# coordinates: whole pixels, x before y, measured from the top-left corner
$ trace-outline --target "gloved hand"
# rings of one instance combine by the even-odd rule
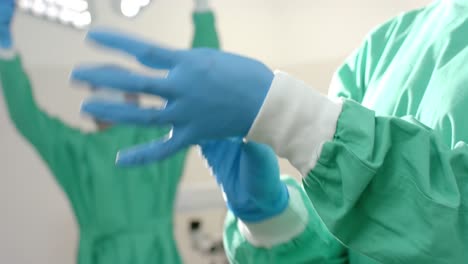
[[[279,214],[287,208],[289,199],[288,191],[285,184],[281,182],[277,157],[271,148],[265,145],[251,142],[245,143],[239,138],[234,139],[216,140],[205,142],[200,145],[202,153],[222,189],[225,194],[228,206],[235,216],[245,222],[256,222],[266,220]]]
[[[12,44],[11,27],[11,22],[16,8],[14,0],[0,0],[0,48],[7,48],[5,49],[11,48]]]
[[[167,78],[160,78],[133,73],[127,70],[113,66],[82,66],[75,69],[72,74],[72,80],[88,83],[91,87],[107,87],[133,93],[143,93],[164,97],[168,101],[165,109],[144,109],[133,106],[112,104],[108,102],[83,102],[82,111],[88,113],[101,120],[107,120],[114,123],[126,123],[165,126],[173,126],[170,139],[156,141],[118,154],[117,165],[135,165],[163,159],[180,150],[194,144],[198,144],[204,140],[232,137],[244,137],[248,132],[269,90],[273,77],[272,71],[258,61],[239,56],[210,49],[176,50],[165,49],[122,34],[95,30],[87,34],[89,39],[100,45],[125,52],[135,57],[141,63],[152,68],[170,70]]]

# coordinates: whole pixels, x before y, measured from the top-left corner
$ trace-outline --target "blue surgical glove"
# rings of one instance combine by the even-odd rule
[[[15,10],[15,4],[14,0],[0,0],[0,48],[8,49],[12,47],[12,43],[11,24]]]
[[[114,123],[124,123],[165,126],[172,126],[170,138],[157,141],[118,153],[117,165],[136,165],[161,160],[191,145],[198,144],[204,140],[232,137],[244,137],[248,132],[269,90],[273,77],[273,72],[263,64],[255,60],[211,49],[173,50],[163,48],[122,34],[95,30],[87,34],[89,39],[100,45],[127,53],[134,57],[141,63],[151,68],[169,70],[167,78],[147,76],[113,66],[82,66],[75,69],[72,74],[72,80],[84,82],[94,87],[106,87],[132,93],[143,93],[162,97],[168,101],[164,109],[145,109],[132,106],[92,101],[82,103],[82,111],[102,120],[107,120]]]
[[[206,160],[223,191],[225,195],[229,209],[240,219],[244,222],[256,222],[266,220],[279,214],[287,208],[289,199],[288,191],[285,184],[280,181],[280,176],[277,158],[271,148],[265,145],[251,142],[245,143],[239,138],[234,139],[218,140],[210,141],[200,144],[202,155]]]

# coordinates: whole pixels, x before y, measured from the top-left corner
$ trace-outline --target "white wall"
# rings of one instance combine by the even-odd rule
[[[281,68],[303,79],[308,83],[324,92],[333,71],[349,52],[359,45],[365,33],[377,24],[405,10],[423,5],[428,0],[290,0],[286,1],[272,0],[239,0],[233,1],[213,0],[217,14],[219,31],[224,49],[248,55],[264,61],[273,68]],[[7,117],[3,100],[0,100],[0,263],[74,263],[77,232],[71,212],[66,201],[47,170],[31,149],[17,134]],[[31,75],[39,103],[52,114],[59,116],[72,125],[88,129],[92,128],[91,124],[80,117],[78,113],[79,104],[87,92],[71,88],[68,82],[68,75],[73,65],[82,62],[103,61],[134,65],[123,58],[112,53],[98,53],[83,43],[84,33],[41,21],[20,13],[15,21],[14,30],[17,46]],[[153,5],[134,21],[125,20],[111,11],[110,0],[93,1],[96,16],[95,25],[109,25],[138,33],[150,39],[179,48],[188,47],[191,36],[191,0],[155,0]],[[190,186],[194,184],[213,183],[196,154],[192,153],[189,159],[183,186]],[[186,220],[191,214],[184,213],[179,215],[176,233],[185,259],[191,259],[190,263],[202,263],[191,255],[185,236]],[[196,213],[210,219],[213,233],[220,232],[222,209]],[[295,174],[294,170],[282,161],[284,171]]]

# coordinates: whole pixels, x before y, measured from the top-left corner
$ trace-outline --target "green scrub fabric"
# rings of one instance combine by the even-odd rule
[[[230,211],[225,219],[224,238],[224,243],[227,257],[230,263],[239,264],[253,263],[257,264],[270,263],[268,264],[311,263],[342,264],[347,263],[347,253],[343,246],[328,232],[326,227],[320,219],[316,212],[313,208],[302,186],[294,178],[283,176],[282,180],[288,187],[299,191],[309,213],[309,220],[304,232],[289,242],[277,245],[270,248],[262,248],[256,247],[249,243],[243,235],[239,231],[238,220]],[[279,225],[278,228],[283,228]]]
[[[115,166],[115,155],[119,149],[150,141],[165,135],[168,130],[122,126],[114,126],[101,132],[91,133],[84,133],[68,126],[59,120],[50,116],[38,107],[33,97],[29,80],[23,69],[19,57],[8,60],[0,60],[0,75],[2,88],[10,116],[19,132],[31,143],[48,166],[69,200],[79,226],[79,235],[78,264],[107,264],[170,263],[180,263],[181,259],[178,253],[173,233],[173,218],[174,202],[178,184],[183,171],[186,151],[179,153],[167,160],[151,165],[135,168],[119,168]],[[195,32],[193,47],[219,47],[218,39],[216,34],[213,14],[209,12],[194,14]]]
[[[231,215],[226,220],[226,242],[231,263],[342,263],[361,264],[384,263],[405,263],[420,264],[433,263],[468,264],[468,145],[468,16],[468,0],[454,1],[438,1],[424,8],[402,14],[377,28],[366,38],[365,42],[337,71],[332,82],[330,95],[345,98],[333,140],[325,143],[316,166],[303,178],[303,186],[310,203],[309,212],[311,223],[324,222],[314,228],[306,228],[303,234],[288,242],[267,250],[253,247],[244,240],[236,225],[237,220]],[[340,249],[335,246],[338,241],[343,244]]]

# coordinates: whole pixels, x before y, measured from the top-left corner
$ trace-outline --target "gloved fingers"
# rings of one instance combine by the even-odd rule
[[[125,167],[129,166],[144,165],[153,162],[161,161],[182,150],[189,146],[187,139],[183,135],[183,133],[179,134],[174,132],[172,135],[165,139],[154,141],[144,145],[134,147],[130,149],[119,151],[116,162],[117,165]]]
[[[105,47],[126,53],[135,57],[143,64],[150,67],[160,69],[169,69],[175,66],[180,59],[181,52],[161,47],[157,45],[149,43],[138,38],[131,36],[128,34],[122,33],[108,29],[100,28],[95,28],[97,29],[90,30],[86,39]]]
[[[84,101],[81,106],[81,112],[88,114],[99,120],[114,123],[146,125],[170,125],[169,123],[168,116],[165,109],[147,108],[142,108],[132,104],[123,104],[104,101]]]
[[[165,78],[157,78],[143,75],[133,72],[121,67],[113,65],[82,65],[75,68],[72,72],[71,79],[76,82],[83,82],[88,84],[93,87],[103,87],[121,90],[130,93],[143,93],[160,96],[166,98],[172,98],[175,94],[175,89],[170,89],[169,81]]]

